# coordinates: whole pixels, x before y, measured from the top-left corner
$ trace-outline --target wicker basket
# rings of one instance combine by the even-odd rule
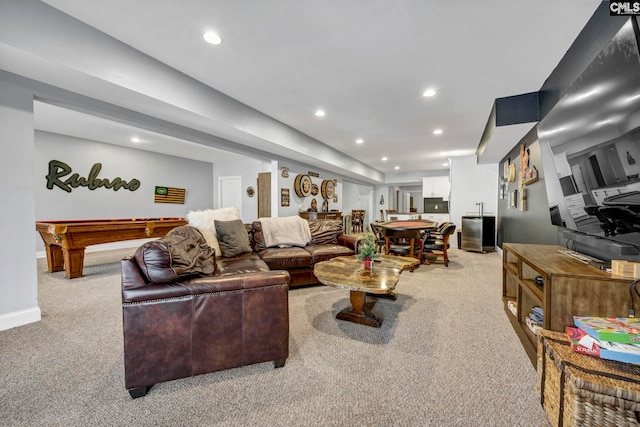
[[[552,425],[557,426],[640,426],[640,366],[601,359],[577,353],[572,350],[565,333],[542,330],[538,332],[537,370],[538,388],[541,398],[541,403]]]

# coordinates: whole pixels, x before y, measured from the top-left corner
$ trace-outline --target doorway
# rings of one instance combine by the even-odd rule
[[[242,185],[240,176],[224,176],[218,178],[218,208],[235,207],[240,211],[240,215],[242,218]]]

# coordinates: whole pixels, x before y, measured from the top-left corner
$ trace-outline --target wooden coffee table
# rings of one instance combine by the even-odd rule
[[[420,263],[416,258],[380,255],[380,262],[374,262],[374,267],[370,270],[365,269],[363,261],[357,260],[355,256],[337,257],[314,265],[314,274],[322,284],[339,288],[350,289],[350,295],[351,307],[343,310],[336,315],[337,319],[348,321],[374,327],[381,327],[381,320],[372,314],[370,310],[376,301],[372,299],[367,302],[367,296],[381,297],[395,299],[394,290],[401,272],[406,269],[412,269]]]

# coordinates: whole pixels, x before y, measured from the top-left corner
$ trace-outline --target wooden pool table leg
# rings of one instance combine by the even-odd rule
[[[64,265],[67,279],[82,277],[85,248],[83,247],[79,248],[68,249],[64,248],[62,249],[64,261]]]
[[[47,258],[47,266],[49,272],[56,272],[64,270],[64,261],[62,249],[59,245],[46,245],[45,250]]]
[[[381,327],[381,320],[369,312],[370,308],[369,304],[366,304],[366,292],[351,290],[350,293],[350,299],[352,307],[343,310],[336,315],[337,320],[338,319],[373,327]]]

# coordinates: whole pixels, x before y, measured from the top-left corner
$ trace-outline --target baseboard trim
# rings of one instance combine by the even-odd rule
[[[2,331],[10,329],[28,324],[37,322],[41,320],[41,311],[39,307],[35,307],[29,309],[12,312],[5,314],[0,315],[0,331]]]

